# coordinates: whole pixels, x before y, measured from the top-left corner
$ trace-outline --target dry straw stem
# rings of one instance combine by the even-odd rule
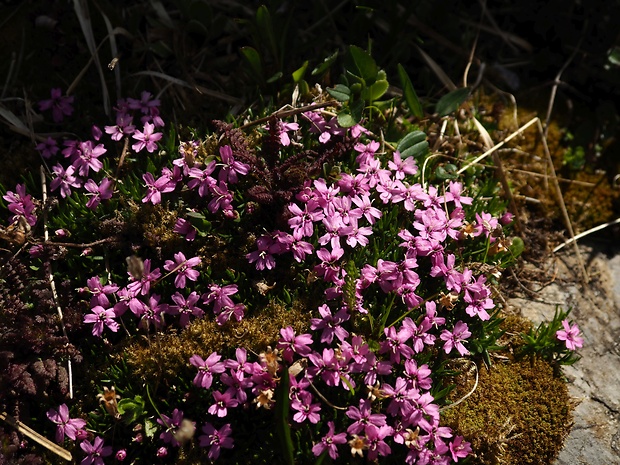
[[[593,233],[606,228],[612,226],[616,224],[620,224],[620,218],[615,220],[595,227],[581,233],[575,236],[569,240],[558,246],[553,249],[554,254],[555,253],[574,242],[580,239]]]
[[[62,309],[60,306],[58,296],[52,271],[51,270],[51,265],[49,265],[47,270],[50,286],[59,317],[63,335],[67,341],[69,340],[64,323],[64,319]],[[47,190],[45,170],[41,164],[40,171],[42,190],[42,199],[43,205],[47,205]],[[73,400],[73,390],[72,367],[71,359],[67,359],[68,370],[69,392],[69,397]],[[49,233],[47,225],[47,209],[44,209],[43,217],[44,235],[45,242],[49,242]]]
[[[132,74],[135,76],[148,76],[162,79],[178,86],[195,90],[202,94],[234,104],[242,104],[243,100],[218,91],[215,91],[196,84],[191,84],[184,80],[169,75],[162,72],[154,71],[142,71]]]
[[[541,139],[548,167],[551,172],[551,178],[554,186],[557,199],[565,224],[575,248],[575,252],[583,279],[586,284],[589,282],[589,277],[587,272],[580,252],[575,240],[575,234],[566,207],[550,153],[541,121],[538,117],[534,117],[520,128],[511,134],[503,140],[486,151],[471,162],[462,167],[457,173],[460,174],[481,161],[498,150],[498,149],[533,125],[537,126]]]
[[[50,441],[23,423],[5,412],[1,412],[0,415],[0,419],[14,428],[20,433],[32,439],[50,451],[61,457],[63,459],[67,461],[72,461],[72,456],[70,452]]]
[[[445,406],[440,409],[440,412],[442,412],[453,407],[458,405],[463,402],[475,392],[478,386],[479,380],[479,373],[477,365],[474,361],[467,359],[463,359],[464,361],[472,364],[475,371],[475,382],[472,388],[467,394],[457,401],[451,404]]]

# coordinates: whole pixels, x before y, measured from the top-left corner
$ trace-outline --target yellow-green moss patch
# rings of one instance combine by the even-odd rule
[[[479,371],[479,383],[475,392],[462,403],[443,412],[443,423],[451,427],[471,442],[475,455],[471,463],[488,465],[495,464],[548,465],[558,454],[572,423],[572,411],[566,384],[554,371],[553,367],[543,360],[527,359],[522,361],[497,362],[489,368],[482,366]],[[455,401],[473,386],[472,375],[468,374],[458,381],[458,387],[454,394]]]

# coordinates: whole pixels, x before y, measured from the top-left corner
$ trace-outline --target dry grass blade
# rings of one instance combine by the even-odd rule
[[[98,56],[98,48],[96,45],[92,28],[90,17],[88,10],[88,3],[84,0],[74,0],[74,9],[78,18],[86,43],[90,51],[92,60],[93,60],[97,68],[101,83],[104,108],[106,115],[111,116],[111,105],[108,91],[102,66]],[[77,83],[75,79],[70,88],[71,90]],[[67,95],[69,95],[71,91],[67,90]]]
[[[26,425],[5,412],[1,412],[0,415],[0,419],[14,428],[20,433],[30,438],[68,462],[72,461],[72,456],[70,452],[50,441]]]
[[[529,121],[516,131],[494,146],[486,151],[475,159],[460,169],[457,173],[460,174],[487,157],[492,153],[523,132],[538,121],[539,121],[538,117],[535,117]]]
[[[4,107],[0,105],[0,115],[8,124],[8,125],[23,131],[29,132],[27,126],[12,112]]]
[[[614,225],[616,224],[620,224],[620,218],[616,219],[616,220],[606,223],[600,225],[583,232],[575,236],[569,240],[558,246],[553,249],[554,254],[555,253],[574,242],[580,239],[593,233]]]
[[[424,60],[431,69],[442,83],[447,87],[449,91],[457,90],[457,87],[454,83],[438,64],[427,54],[419,47],[416,44],[416,48]]]
[[[565,204],[560,186],[557,177],[546,139],[542,124],[537,117],[537,126],[540,134],[543,147],[547,160],[547,165],[551,172],[551,178],[554,185],[560,208],[562,212],[563,218],[571,239],[574,245],[575,252],[585,285],[589,282],[589,276],[586,270],[585,265],[575,238],[575,236],[571,221]]]
[[[143,71],[133,74],[136,76],[150,76],[160,78],[177,85],[187,88],[195,90],[203,94],[235,104],[242,104],[244,100],[217,91],[211,90],[199,85],[192,85],[186,81],[161,72],[153,71]]]
[[[536,124],[540,135],[546,159],[546,168],[550,170],[558,203],[560,207],[566,228],[575,247],[575,251],[584,283],[589,283],[589,277],[583,260],[575,239],[574,231],[562,194],[558,179],[549,150],[541,121],[538,117],[534,117],[519,129],[506,138],[460,169],[457,173],[460,174],[472,166],[476,164],[493,153],[499,148],[523,132],[532,125]]]
[[[477,118],[473,117],[473,121],[475,126],[479,133],[482,138],[483,142],[484,145],[487,150],[491,149],[494,145],[494,143],[485,127],[481,124]]]
[[[63,311],[59,303],[59,299],[50,263],[48,265],[47,270],[50,287],[61,325],[63,335],[68,342],[69,340],[64,321]],[[45,171],[42,164],[40,167],[40,174],[42,189],[42,199],[44,206],[47,202],[47,188]],[[69,397],[73,400],[73,386],[72,365],[70,357],[67,361],[68,369]],[[49,241],[49,231],[47,225],[47,210],[44,210],[43,218],[44,234],[45,243]]]
[[[98,9],[104,20],[110,41],[110,45],[111,55],[114,57],[118,57],[119,53],[116,41],[116,35],[115,30],[106,14],[97,5]],[[113,68],[116,86],[117,98],[119,100],[122,96],[122,92],[121,79],[120,66],[116,65]]]
[[[493,161],[496,169],[496,176],[500,181],[511,210],[515,216],[515,221],[518,233],[523,236],[523,229],[520,215],[509,183],[506,177],[505,171],[502,164],[497,149],[492,154]],[[486,128],[474,117],[473,119],[474,123],[482,138],[484,144],[487,149],[490,149],[494,144]]]

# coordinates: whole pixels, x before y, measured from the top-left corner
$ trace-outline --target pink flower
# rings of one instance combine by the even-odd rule
[[[329,343],[330,345],[335,335],[340,341],[344,341],[349,335],[348,331],[341,326],[341,323],[348,321],[350,317],[345,307],[343,307],[333,315],[331,309],[325,303],[318,308],[321,318],[311,318],[311,329],[316,330],[322,330],[321,338],[320,341]]]
[[[86,425],[86,421],[80,418],[71,419],[69,415],[69,411],[66,403],[59,406],[58,411],[51,409],[46,414],[49,420],[57,424],[56,437],[56,443],[62,443],[65,437],[66,436],[75,441],[79,431]]]
[[[60,88],[53,88],[51,91],[51,99],[39,101],[39,108],[41,111],[52,110],[52,116],[55,123],[63,122],[64,116],[70,116],[73,112],[73,106],[74,96],[62,96],[62,92]]]
[[[462,357],[470,352],[461,344],[472,334],[468,330],[467,324],[459,320],[455,325],[453,331],[443,330],[440,338],[445,341],[444,346],[445,353],[450,353],[455,347]]]
[[[114,182],[108,178],[104,178],[98,186],[94,180],[90,179],[85,183],[84,187],[90,194],[90,198],[86,205],[89,209],[95,210],[102,200],[107,200],[112,197],[113,193]]]
[[[190,315],[201,317],[204,315],[204,311],[195,305],[201,297],[194,291],[186,298],[178,292],[171,296],[171,298],[176,305],[169,305],[167,312],[176,315],[176,314],[181,314],[179,323],[182,327],[186,327],[189,323],[190,319]]]
[[[177,430],[181,427],[182,423],[187,423],[195,429],[195,423],[183,419],[184,416],[182,411],[175,408],[172,413],[172,418],[162,414],[161,418],[157,419],[157,423],[163,426],[166,429],[160,434],[160,438],[166,443],[176,447],[180,446],[180,445],[175,436]]]
[[[280,329],[281,339],[278,341],[277,348],[284,351],[282,353],[282,358],[289,363],[292,363],[294,353],[298,353],[300,356],[304,357],[311,353],[310,346],[313,342],[311,335],[307,334],[295,335],[294,329],[290,326]]]
[[[245,254],[250,264],[256,262],[256,269],[260,271],[264,270],[266,267],[269,271],[274,268],[276,263],[274,258],[270,250],[274,244],[274,241],[270,235],[263,235],[256,240],[256,243],[258,250]]]
[[[197,232],[191,223],[185,219],[181,218],[178,218],[175,224],[173,231],[181,235],[185,236],[186,241],[192,241],[195,239]]]
[[[231,449],[234,447],[234,440],[230,435],[232,431],[230,424],[226,424],[218,430],[213,427],[210,423],[205,423],[202,428],[202,431],[206,434],[198,436],[200,447],[210,447],[208,454],[209,460],[214,460],[218,458],[222,448]]]
[[[282,121],[277,121],[277,133],[280,140],[281,145],[286,146],[290,145],[291,141],[289,135],[286,133],[289,131],[296,131],[300,128],[298,123],[286,123]]]
[[[459,461],[457,459],[466,457],[473,452],[472,451],[470,443],[464,441],[462,436],[456,436],[452,442],[449,445],[450,452],[455,463]]]
[[[135,99],[131,98],[127,98],[127,107],[134,110],[140,110],[144,114],[150,114],[152,109],[157,107],[161,104],[159,99],[153,99],[151,93],[147,91],[142,91],[140,100]]]
[[[221,374],[226,370],[224,362],[220,362],[222,356],[217,354],[217,352],[213,352],[205,361],[199,355],[193,355],[190,359],[190,364],[198,368],[198,372],[193,381],[194,385],[208,389],[211,387],[213,380],[213,373]]]
[[[221,147],[219,151],[222,162],[222,168],[218,175],[218,180],[221,182],[227,182],[231,184],[234,184],[238,182],[237,173],[243,175],[247,175],[251,166],[235,160],[230,145],[225,146]]]
[[[403,160],[400,155],[400,154],[397,150],[393,155],[393,162],[391,161],[388,162],[388,166],[391,170],[395,171],[394,175],[395,179],[400,180],[404,179],[406,175],[415,175],[418,170],[414,157],[407,157]]]
[[[575,350],[583,346],[583,338],[579,336],[580,332],[579,328],[577,324],[571,326],[567,320],[563,320],[562,323],[564,330],[558,330],[556,333],[556,338],[561,341],[565,341],[567,349],[571,350]]]
[[[56,176],[51,182],[50,185],[51,192],[59,188],[62,197],[65,198],[71,195],[71,187],[79,188],[82,184],[81,179],[74,176],[75,172],[75,166],[70,166],[65,169],[62,165],[58,164],[51,168]]]
[[[104,128],[105,132],[111,136],[112,140],[117,141],[121,140],[124,135],[128,135],[134,133],[136,127],[132,123],[133,118],[129,115],[125,113],[118,113],[116,117],[116,126],[105,126]]]
[[[136,130],[131,136],[138,141],[132,145],[132,149],[139,152],[145,148],[150,153],[154,152],[157,148],[156,142],[160,140],[164,135],[161,133],[154,133],[155,126],[148,122],[144,124],[143,132]]]
[[[80,176],[88,176],[89,170],[91,169],[96,172],[100,171],[103,167],[103,163],[98,158],[107,152],[102,143],[94,147],[92,141],[86,141],[78,144],[78,156],[73,160],[72,164],[78,171]]]
[[[105,443],[101,437],[95,437],[95,438],[92,444],[87,440],[82,441],[80,444],[81,449],[88,454],[81,462],[81,465],[104,465],[103,457],[111,455],[113,451],[112,447],[102,445]]]
[[[29,225],[33,227],[36,223],[37,219],[33,213],[35,209],[35,205],[32,201],[32,196],[26,193],[26,189],[24,184],[16,184],[16,192],[8,191],[3,197],[8,203],[7,208],[15,215],[9,220],[13,223],[18,221],[20,216],[24,217]]]
[[[50,158],[57,153],[59,149],[55,140],[51,137],[47,137],[45,141],[39,143],[35,148],[40,152],[42,157],[46,159]]]
[[[104,325],[108,327],[113,332],[117,332],[119,328],[119,324],[114,319],[116,314],[113,308],[104,309],[102,306],[96,306],[90,310],[93,312],[84,316],[84,323],[94,323],[92,334],[99,337],[103,334]]]
[[[174,261],[170,260],[166,260],[164,267],[164,269],[170,272],[176,272],[177,274],[175,280],[175,287],[183,289],[186,284],[186,279],[193,281],[197,280],[200,274],[198,271],[193,269],[193,268],[201,263],[201,259],[197,257],[186,259],[182,252],[174,253]]]
[[[307,420],[312,424],[316,424],[320,419],[320,415],[317,413],[322,409],[319,403],[312,404],[312,394],[306,391],[301,391],[297,397],[291,401],[291,408],[298,412],[293,415],[293,420],[298,423],[302,423]]]
[[[384,414],[372,413],[372,404],[370,400],[360,399],[359,408],[352,406],[350,406],[345,415],[352,420],[356,420],[347,428],[347,432],[352,435],[360,433],[365,430],[368,425],[372,425],[379,427],[386,425],[386,417]]]
[[[223,393],[214,390],[213,395],[215,403],[208,408],[208,413],[212,415],[216,415],[219,417],[224,417],[228,414],[227,409],[237,407],[239,403],[238,399],[233,396],[233,393],[228,390]]]
[[[313,446],[312,451],[315,456],[319,456],[326,451],[333,460],[336,460],[338,456],[337,448],[337,444],[345,444],[347,441],[345,432],[335,434],[335,426],[333,421],[328,421],[328,433],[322,437],[321,441]]]

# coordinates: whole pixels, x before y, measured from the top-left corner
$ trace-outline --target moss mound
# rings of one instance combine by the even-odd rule
[[[474,393],[463,402],[445,411],[443,415],[443,422],[457,431],[470,441],[476,454],[471,463],[476,464],[496,464],[549,465],[557,456],[565,438],[569,433],[572,421],[572,410],[566,384],[550,364],[540,359],[528,359],[519,361],[498,362],[489,368],[483,366],[479,373],[479,383]],[[465,395],[473,386],[473,373],[459,379],[454,400]]]

